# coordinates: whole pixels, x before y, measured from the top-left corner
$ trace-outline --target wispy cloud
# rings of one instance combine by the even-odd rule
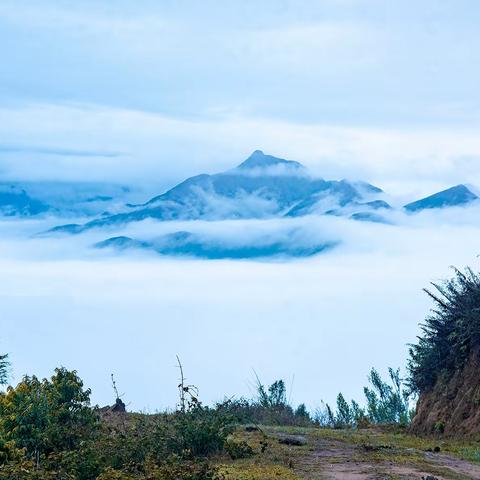
[[[476,93],[479,75],[479,52],[471,47],[480,40],[475,20],[479,8],[469,0],[445,1],[440,9],[434,0],[426,0],[419,5],[407,0],[400,5],[377,1],[275,2],[226,2],[221,6],[213,1],[197,3],[191,0],[178,3],[149,1],[104,3],[88,1],[75,3],[49,0],[42,2],[4,0],[0,6],[0,54],[4,60],[1,82],[0,103],[34,101],[94,103],[132,109],[146,109],[176,116],[204,118],[212,111],[242,109],[256,116],[270,116],[287,121],[312,121],[345,126],[461,124],[479,121],[479,104]]]
[[[52,155],[66,157],[117,157],[123,155],[119,152],[97,151],[82,150],[40,146],[16,145],[0,144],[0,153],[9,153],[22,154],[26,153],[31,154]]]
[[[108,180],[135,183],[156,183],[158,193],[189,176],[227,170],[239,164],[257,148],[280,157],[300,161],[316,175],[332,179],[347,178],[369,181],[396,195],[405,195],[404,201],[459,183],[469,183],[480,186],[480,140],[474,127],[374,128],[333,127],[327,124],[288,122],[275,119],[233,114],[202,119],[186,119],[135,110],[107,108],[102,106],[46,105],[39,104],[24,107],[0,109],[0,140],[5,139],[0,165],[8,178],[31,179],[61,179]],[[32,168],[32,157],[37,154],[42,158],[42,169]],[[25,150],[23,155],[15,148],[32,145],[40,150]]]

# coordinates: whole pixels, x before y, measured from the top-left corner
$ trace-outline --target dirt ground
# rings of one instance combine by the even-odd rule
[[[343,480],[398,480],[402,479],[451,480],[480,479],[480,463],[469,461],[465,457],[480,458],[480,444],[426,440],[404,434],[382,432],[373,430],[363,431],[337,431],[333,430],[282,428],[264,428],[260,431],[242,433],[241,438],[251,445],[269,444],[263,454],[259,454],[249,459],[233,462],[226,479],[265,480],[273,479],[306,480],[322,479]]]

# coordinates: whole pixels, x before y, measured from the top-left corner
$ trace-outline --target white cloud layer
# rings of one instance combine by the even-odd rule
[[[332,402],[340,389],[349,397],[361,397],[369,367],[405,366],[407,343],[414,341],[430,303],[420,289],[448,275],[448,265],[475,265],[479,233],[477,207],[399,217],[400,226],[359,223],[336,218],[311,218],[266,222],[253,221],[160,223],[144,221],[121,230],[55,238],[36,238],[29,235],[51,226],[55,221],[1,221],[0,264],[3,273],[0,288],[3,320],[1,348],[11,352],[16,380],[25,372],[47,375],[58,364],[77,369],[94,392],[94,401],[104,405],[112,400],[108,375],[113,371],[132,408],[155,409],[174,405],[176,392],[175,354],[180,354],[190,381],[200,386],[202,398],[209,402],[226,395],[249,395],[253,367],[266,382],[294,376],[293,401],[317,406],[322,398]],[[303,229],[304,235],[344,240],[338,248],[313,258],[297,261],[275,262],[173,260],[149,254],[113,254],[87,248],[93,243],[113,234],[127,234],[139,238],[185,229],[223,236],[225,242],[237,242],[292,227]]]

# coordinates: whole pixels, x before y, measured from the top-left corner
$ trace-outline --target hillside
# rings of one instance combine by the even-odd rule
[[[413,433],[426,435],[471,436],[480,437],[480,379],[478,375],[480,364],[480,276],[468,268],[465,272],[456,270],[453,278],[441,284],[434,284],[434,291],[426,291],[434,301],[434,309],[421,328],[423,333],[419,338],[417,344],[410,348],[411,357],[409,365],[411,388],[419,394],[416,413],[411,429]]]
[[[417,408],[417,413],[413,420],[411,428],[413,433],[423,435],[431,435],[431,434],[461,437],[466,436],[480,436],[480,383],[479,379],[480,365],[480,354],[477,350],[471,354],[464,366],[454,371],[450,377],[439,378],[432,389],[424,391],[420,396]]]
[[[478,200],[478,196],[469,190],[466,186],[461,184],[419,200],[411,203],[404,206],[405,210],[411,212],[415,212],[427,209],[432,209],[466,205],[475,201]]]

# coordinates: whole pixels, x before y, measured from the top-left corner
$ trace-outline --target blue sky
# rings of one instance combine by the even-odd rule
[[[267,1],[259,3],[252,1],[99,1],[5,1],[0,8],[2,71],[2,101],[8,104],[36,102],[91,104],[161,113],[176,117],[200,119],[232,112],[302,122],[325,122],[343,125],[402,125],[438,123],[463,123],[478,119],[477,84],[480,52],[475,47],[479,39],[478,24],[480,9],[476,1],[383,1],[379,0]]]
[[[398,190],[407,187],[415,194],[466,179],[480,182],[480,175],[470,167],[477,162],[480,149],[476,131],[479,121],[480,33],[478,29],[480,6],[476,1],[387,1],[380,0],[256,1],[51,1],[3,0],[0,6],[0,171],[5,177],[101,179],[107,174],[112,180],[141,182],[155,178],[160,190],[188,175],[231,167],[257,148],[302,161],[326,177],[359,176]],[[79,158],[75,151],[100,152],[98,158]]]

